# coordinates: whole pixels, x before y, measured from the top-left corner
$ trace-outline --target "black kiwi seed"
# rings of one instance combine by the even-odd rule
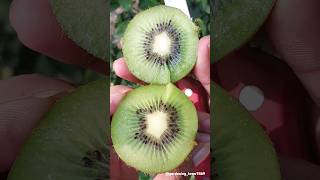
[[[82,164],[86,167],[87,167],[91,168],[93,165],[93,161],[87,157],[83,157],[82,160],[84,164]]]
[[[165,64],[170,65],[175,65],[177,60],[180,55],[180,47],[181,35],[179,31],[173,27],[172,20],[167,21],[169,22],[164,22],[156,24],[156,27],[151,29],[150,32],[146,33],[146,37],[144,43],[143,41],[144,55],[147,60],[148,60],[159,66],[164,66]],[[163,32],[166,31],[169,37],[172,41],[170,54],[166,56],[161,56],[157,54],[152,52],[152,46],[154,39],[155,36]]]
[[[179,117],[178,119],[178,114],[176,109],[173,105],[165,103],[161,100],[160,101],[154,102],[146,108],[140,108],[136,110],[136,114],[137,114],[139,120],[138,123],[138,131],[137,129],[135,133],[134,131],[133,139],[140,142],[144,144],[149,144],[155,148],[157,150],[164,150],[164,146],[172,142],[177,135],[177,134],[180,130],[178,127]],[[158,140],[145,133],[146,125],[146,116],[150,113],[152,113],[156,111],[160,111],[168,114],[168,128],[160,138],[160,140]],[[146,113],[140,113],[142,112],[148,112]]]
[[[102,160],[102,156],[100,151],[96,150],[94,151],[93,152],[93,153],[96,159],[100,161]]]
[[[91,151],[87,151],[83,157],[81,159],[82,164],[84,167],[92,169],[96,169],[98,173],[97,173],[93,179],[97,180],[98,179],[108,179],[109,176],[107,171],[106,171],[109,161],[109,157],[105,155],[107,155],[107,153],[103,153],[102,151],[98,150],[95,150]]]

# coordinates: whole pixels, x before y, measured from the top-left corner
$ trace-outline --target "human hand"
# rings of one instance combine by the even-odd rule
[[[197,139],[198,145],[192,153],[190,160],[181,166],[181,172],[191,172],[193,167],[199,164],[209,155],[210,151],[210,117],[208,113],[202,112],[198,112],[199,126],[199,130],[197,135]],[[199,42],[198,59],[193,71],[193,73],[200,82],[205,90],[210,96],[210,38],[211,37],[207,36],[202,38]],[[122,162],[119,159],[115,154],[111,154],[112,163],[111,166],[111,178],[118,179],[128,179],[129,176],[131,179],[137,176],[136,171],[128,167]],[[115,111],[122,98],[132,89],[126,86],[119,85],[117,86],[112,86],[110,90],[110,115],[112,115]],[[113,67],[114,70],[117,75],[122,78],[135,83],[143,83],[133,76],[128,69],[123,58],[120,58],[114,62]],[[164,174],[160,174],[153,178],[157,180],[164,179],[178,179],[183,177],[171,177]],[[206,95],[203,96],[207,97]]]
[[[320,151],[320,134],[319,127],[320,123],[319,114],[314,122],[309,118],[311,110],[309,109],[308,114],[303,114],[303,119],[297,116],[302,113],[303,109],[309,107],[303,107],[303,101],[309,98],[299,90],[300,86],[292,86],[297,89],[289,88],[285,88],[284,86],[295,82],[297,76],[314,101],[314,109],[319,112],[320,102],[320,63],[319,59],[320,46],[319,35],[320,25],[314,21],[320,18],[320,14],[318,10],[320,2],[315,0],[306,1],[292,0],[278,0],[266,24],[264,31],[268,35],[277,54],[290,68],[278,61],[273,57],[260,55],[261,53],[243,48],[229,55],[215,65],[213,70],[216,76],[219,80],[224,82],[224,86],[228,86],[228,89],[234,96],[239,97],[239,92],[244,85],[257,85],[262,91],[264,95],[264,102],[260,109],[251,112],[260,122],[264,122],[273,128],[275,136],[284,134],[281,129],[283,124],[294,121],[299,118],[299,122],[295,122],[290,124],[298,123],[298,126],[314,124],[310,128],[312,134],[317,134],[314,142],[318,147],[318,154],[309,154],[316,163],[315,155],[319,157]],[[287,179],[319,179],[320,167],[309,162],[300,160],[279,157],[283,176]],[[303,132],[304,137],[300,136],[297,131],[290,137],[291,141],[294,135],[296,140],[290,144],[299,143],[298,137],[303,139],[303,145],[308,145],[304,149],[310,148],[312,140],[304,138],[310,132]],[[299,112],[294,111],[291,107],[296,99],[300,99],[298,110]],[[297,149],[291,149],[285,144],[284,146],[290,151],[299,152]],[[292,94],[289,98],[285,97],[285,93],[289,94]],[[276,122],[276,118],[284,120],[281,122]],[[287,126],[285,130],[292,128]],[[287,137],[281,136],[282,140]],[[283,90],[287,91],[281,94]],[[239,88],[235,85],[242,86]],[[283,96],[275,96],[280,94]],[[295,75],[291,72],[294,71]]]
[[[316,22],[320,17],[319,7],[320,2],[316,0],[305,1],[293,0],[278,0],[278,1],[271,15],[266,27],[267,32],[271,40],[273,45],[284,61],[291,67],[306,89],[315,103],[314,110],[319,112],[320,104],[320,41],[320,24]],[[300,179],[320,179],[320,166],[306,161],[286,158],[280,158],[284,177],[291,180]],[[310,129],[314,130],[315,138],[318,150],[315,156],[319,157],[320,153],[320,132],[319,130],[320,120],[319,116],[314,120],[313,127]]]

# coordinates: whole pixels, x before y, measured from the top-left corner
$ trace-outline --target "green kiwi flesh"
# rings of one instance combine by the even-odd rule
[[[111,129],[111,136],[114,148],[119,157],[128,165],[145,173],[153,175],[159,173],[171,171],[179,166],[184,161],[195,146],[195,138],[198,127],[198,123],[197,114],[194,106],[187,96],[182,93],[177,87],[170,83],[166,86],[162,85],[150,85],[140,87],[128,93],[121,102],[112,118]]]
[[[167,6],[159,5],[139,13],[129,22],[123,38],[123,53],[129,69],[136,77],[148,83],[159,84],[166,84],[180,80],[190,72],[195,64],[197,56],[198,36],[198,27],[181,11],[175,8]]]
[[[108,19],[109,19],[107,8],[109,4],[108,0],[49,0],[54,14],[57,20],[68,37],[81,47],[94,56],[106,61],[108,57],[108,44],[107,40],[109,35],[108,32],[109,23]]]
[[[87,85],[80,87],[71,94],[64,97],[60,100],[56,102],[52,109],[47,113],[34,130],[23,147],[14,164],[8,176],[8,180],[43,180],[47,179],[54,180],[96,180],[109,179],[109,146],[107,143],[107,139],[110,135],[109,131],[110,127],[107,117],[107,96],[109,95],[107,85],[107,80],[98,80],[100,81],[90,83]]]
[[[211,106],[213,114],[212,131],[213,140],[211,146],[213,150],[213,163],[211,168],[213,168],[213,179],[218,180],[281,180],[280,171],[276,154],[270,140],[262,128],[241,105],[218,86],[214,85],[213,87],[213,102]]]
[[[275,0],[215,0],[213,6],[213,23],[212,30],[213,34],[212,38],[213,42],[213,59],[215,62],[221,59],[226,55],[239,48],[251,38],[258,30],[262,25],[266,19],[272,8]]]

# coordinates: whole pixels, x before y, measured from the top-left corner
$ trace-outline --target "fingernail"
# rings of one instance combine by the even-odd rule
[[[210,50],[210,40],[208,43],[208,47]]]
[[[72,92],[74,90],[72,89],[67,90],[65,89],[52,89],[50,90],[46,90],[38,92],[35,92],[32,96],[36,98],[44,99],[52,97],[59,98],[60,98]]]
[[[211,143],[210,142],[210,135],[208,134],[202,133],[198,133],[197,138],[197,142]]]
[[[208,143],[204,143],[206,144],[198,145],[200,146],[198,150],[196,150],[193,156],[193,162],[195,166],[198,166],[210,153],[210,144]]]

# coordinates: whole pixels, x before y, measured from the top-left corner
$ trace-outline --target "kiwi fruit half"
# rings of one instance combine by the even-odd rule
[[[130,71],[138,78],[148,83],[159,84],[166,84],[180,80],[190,72],[195,64],[197,56],[198,36],[198,28],[183,12],[176,8],[162,5],[159,5],[138,13],[129,23],[124,34],[123,41],[123,55]]]
[[[109,179],[109,146],[106,141],[110,135],[109,131],[110,127],[107,117],[107,98],[108,94],[107,80],[99,80],[80,87],[71,94],[56,102],[52,109],[47,113],[34,130],[23,147],[14,164],[8,176],[8,180],[43,180],[47,179],[54,180],[100,180]]]
[[[128,165],[147,174],[153,175],[159,173],[171,171],[179,166],[188,156],[196,144],[195,138],[198,127],[197,113],[191,101],[176,87],[170,83],[167,85],[153,85],[143,86],[129,92],[121,102],[112,118],[111,129],[111,136],[114,148],[119,157]]]
[[[213,114],[212,129],[212,133],[213,141],[211,141],[211,146],[213,150],[212,166],[213,170],[213,180],[281,180],[280,171],[276,154],[270,140],[262,128],[241,105],[218,86],[214,85],[213,87],[213,102],[211,106]]]
[[[106,61],[108,56],[108,36],[109,18],[107,10],[109,5],[109,0],[49,0],[54,14],[57,20],[68,37],[81,47],[94,56]]]
[[[266,19],[272,8],[275,0],[214,0],[213,7],[213,23],[212,30],[213,50],[213,60],[217,61],[236,49],[241,47],[245,43],[255,34],[262,25]]]

